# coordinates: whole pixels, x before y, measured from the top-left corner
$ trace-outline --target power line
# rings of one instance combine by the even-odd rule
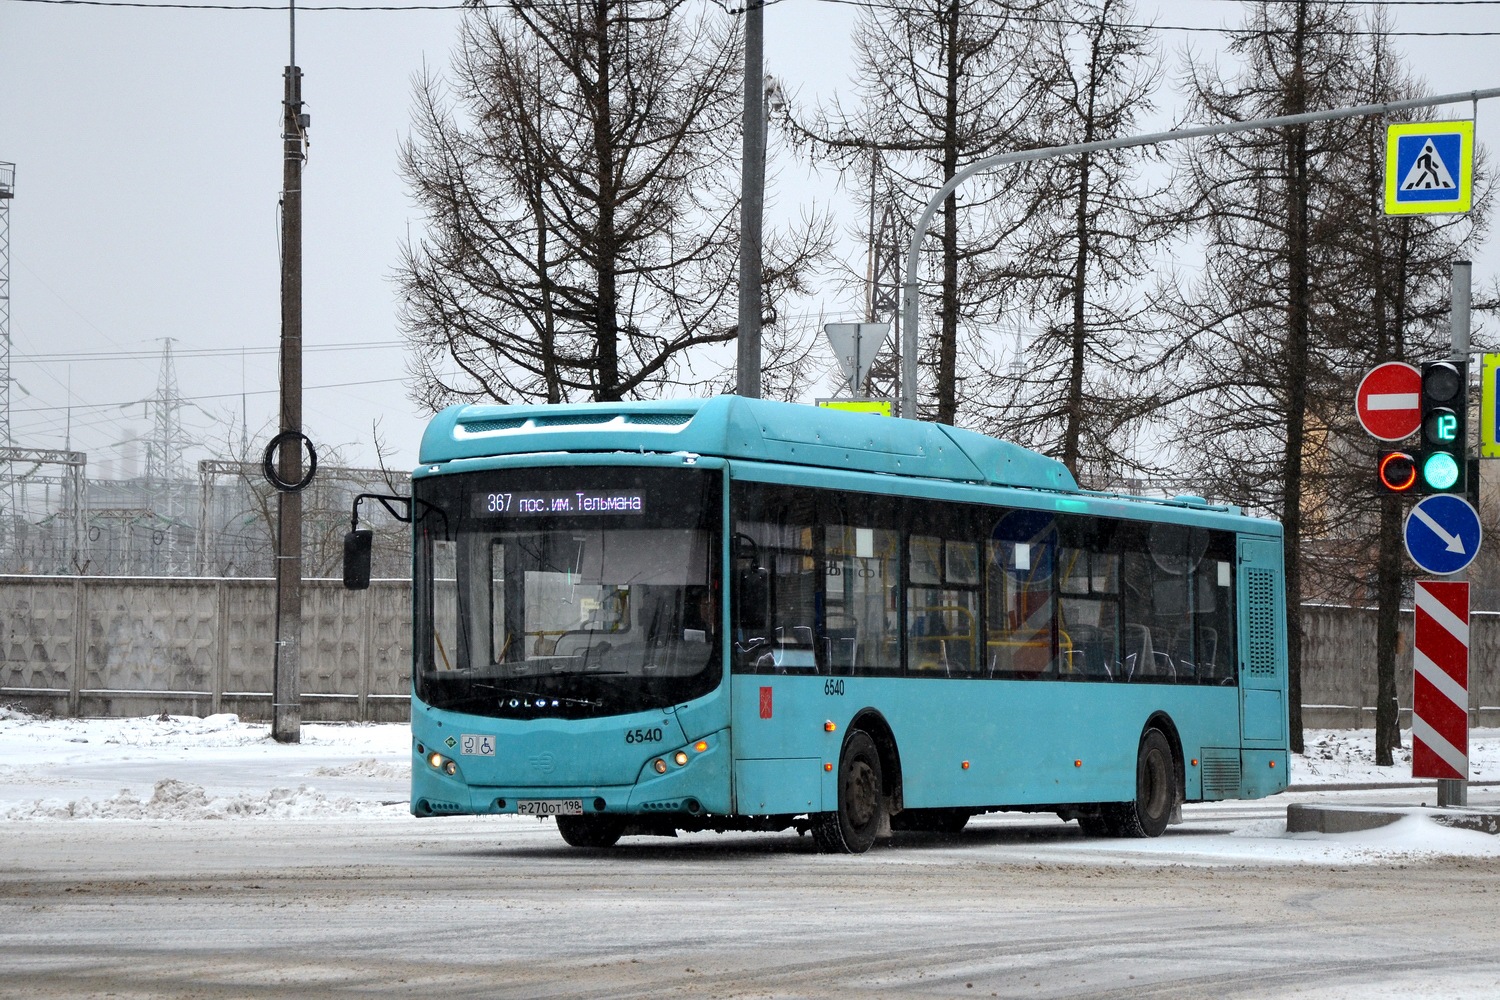
[[[145,2],[141,0],[11,0],[11,2],[50,5],[155,10],[286,12],[285,4],[226,4],[159,2]],[[453,4],[335,4],[303,6],[296,9],[305,12],[423,12],[485,9],[476,3]],[[1352,29],[1335,32],[1341,35],[1394,37],[1500,37],[1500,31],[1429,31]],[[1231,35],[1256,30],[1248,27],[1223,27],[1120,22],[1117,26],[1124,29]],[[1500,5],[1500,0],[1385,0],[1380,5],[1388,7],[1492,7]],[[1051,18],[1019,14],[991,15],[978,14],[972,16],[1008,18],[1029,23],[1084,27],[1092,23],[1072,18]],[[821,3],[855,7],[871,10],[915,10],[879,3],[874,0],[816,0]],[[718,3],[727,13],[736,14],[742,10],[729,10],[726,4]],[[1369,0],[1367,5],[1374,6],[1380,0]],[[562,0],[554,6],[561,6],[568,0]],[[1218,0],[1239,3],[1243,0]]]
[[[124,406],[135,405],[135,401],[123,403],[116,402],[104,403],[76,403],[69,406],[46,406],[26,407],[23,412],[30,413],[51,412],[69,410],[119,408]],[[280,389],[264,389],[180,397],[182,402],[221,399],[231,399],[243,396],[276,394]],[[306,390],[334,389],[406,382],[407,378],[395,378],[366,380],[311,386],[305,386]]]
[[[13,355],[13,361],[38,364],[95,361],[144,360],[158,358],[159,354],[126,350],[52,354]],[[274,355],[279,352],[279,347],[258,347],[254,348],[207,348],[173,351],[173,358],[213,358]],[[366,342],[309,346],[303,346],[304,353],[355,350],[379,349],[406,346],[404,341],[372,341]]]
[[[1350,29],[1334,31],[1310,31],[1309,34],[1334,34],[1342,36],[1388,37],[1500,37],[1500,31],[1426,31]],[[1112,22],[1113,27],[1130,30],[1234,35],[1257,33],[1261,30],[1248,26],[1220,27],[1126,22]],[[1074,27],[1091,27],[1093,22],[1072,18],[1045,17],[1021,14],[970,14],[974,17],[1003,20],[1008,19],[1026,23]],[[1470,5],[1496,6],[1500,0],[1388,0],[1383,6],[1447,6]],[[872,0],[815,0],[825,4],[854,7],[874,11],[899,11],[921,13],[917,8],[889,5]],[[57,0],[35,0],[35,2],[57,2]]]
[[[249,4],[218,4],[163,2],[139,2],[135,0],[11,0],[11,2],[44,4],[48,5],[163,10],[220,11],[265,11],[286,13],[287,5]],[[476,9],[474,4],[459,4],[441,5],[317,5],[296,7],[299,13],[324,11],[335,12],[363,12],[440,11]]]

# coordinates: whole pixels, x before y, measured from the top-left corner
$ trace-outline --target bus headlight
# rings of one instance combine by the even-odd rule
[[[673,759],[677,766],[685,766],[688,762],[688,754],[684,751],[680,750],[675,753]]]

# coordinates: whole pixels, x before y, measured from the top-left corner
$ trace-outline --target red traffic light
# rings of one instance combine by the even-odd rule
[[[1417,463],[1411,454],[1404,452],[1391,452],[1381,456],[1378,468],[1378,473],[1381,485],[1386,489],[1393,492],[1404,492],[1409,490],[1416,484],[1418,476]]]

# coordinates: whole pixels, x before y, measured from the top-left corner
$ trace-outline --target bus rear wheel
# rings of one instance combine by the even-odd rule
[[[872,847],[886,821],[883,774],[879,753],[873,739],[864,731],[856,730],[849,734],[841,753],[838,768],[838,800],[836,810],[814,814],[811,818],[811,833],[819,849],[826,853],[863,853]]]
[[[556,819],[559,832],[568,845],[580,848],[607,848],[615,845],[623,833],[625,823],[620,818],[609,816],[568,816],[558,815]]]
[[[1140,743],[1137,766],[1137,787],[1134,801],[1108,804],[1103,807],[1103,821],[1114,836],[1139,838],[1160,836],[1166,829],[1177,800],[1176,766],[1170,743],[1161,731],[1153,728],[1146,731]]]

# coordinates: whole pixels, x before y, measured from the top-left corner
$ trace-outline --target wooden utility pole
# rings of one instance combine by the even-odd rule
[[[296,484],[303,479],[301,439],[302,426],[301,179],[307,118],[302,112],[300,68],[295,65],[294,30],[291,64],[286,67],[283,124],[284,173],[282,199],[280,402],[280,446],[277,474],[282,483]],[[276,624],[272,737],[280,743],[300,743],[300,681],[302,516],[300,491],[281,489],[278,493],[278,517],[276,555]]]

